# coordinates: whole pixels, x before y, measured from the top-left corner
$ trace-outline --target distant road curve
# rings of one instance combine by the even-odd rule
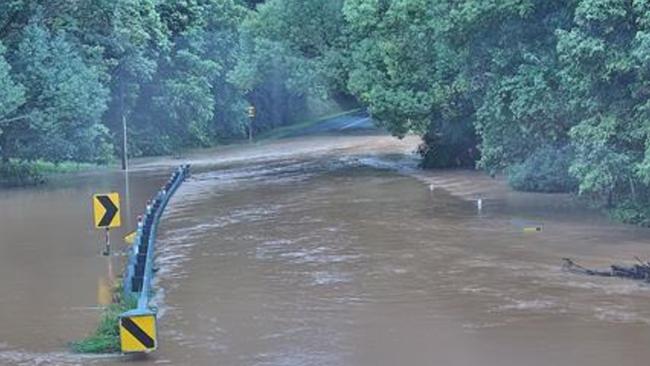
[[[350,114],[339,116],[324,120],[306,128],[295,131],[293,131],[284,137],[293,137],[313,135],[347,133],[375,131],[379,132],[381,130],[375,126],[369,115],[364,111]]]

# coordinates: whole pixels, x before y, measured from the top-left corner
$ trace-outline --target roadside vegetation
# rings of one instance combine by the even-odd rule
[[[55,163],[43,160],[29,161],[11,159],[8,164],[0,164],[0,187],[18,187],[42,184],[46,182],[48,178],[57,175],[82,172],[84,171],[100,169],[107,166],[102,164],[75,162],[67,161]]]
[[[510,1],[454,0],[196,0],[39,1],[17,0],[0,3],[0,174],[20,184],[40,180],[40,171],[22,163],[38,160],[104,164],[119,158],[123,120],[128,121],[129,146],[133,156],[164,154],[246,138],[249,121],[246,111],[251,104],[258,110],[253,126],[255,136],[305,118],[311,100],[326,100],[334,104],[356,104],[370,111],[375,122],[399,138],[411,133],[422,135],[422,166],[426,168],[471,167],[506,176],[513,188],[530,191],[575,193],[608,210],[617,220],[650,225],[650,37],[650,2],[643,0],[532,0]]]
[[[82,340],[70,343],[71,350],[77,353],[101,354],[106,353],[117,353],[121,351],[119,333],[119,318],[120,314],[133,309],[137,306],[137,301],[136,297],[126,298],[123,295],[123,290],[121,286],[118,286],[113,289],[113,303],[109,305],[104,309],[97,329],[90,335]]]

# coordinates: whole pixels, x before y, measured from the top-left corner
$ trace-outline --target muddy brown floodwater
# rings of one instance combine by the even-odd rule
[[[634,255],[650,257],[648,230],[610,223],[604,217],[577,204],[569,196],[515,193],[480,173],[463,171],[421,172],[415,168],[414,139],[398,141],[385,136],[333,136],[286,140],[248,147],[234,147],[187,156],[195,164],[193,177],[179,189],[165,214],[159,234],[155,304],[159,307],[159,350],[143,359],[70,356],[65,351],[65,342],[83,335],[97,323],[97,290],[107,273],[107,261],[97,255],[99,235],[90,229],[88,196],[96,190],[123,189],[123,176],[117,173],[95,173],[37,190],[4,191],[0,193],[0,304],[0,364],[197,365],[481,365],[516,366],[644,364],[650,357],[650,286],[633,281],[585,277],[561,272],[561,257],[570,256],[596,267],[615,261],[630,262]],[[141,160],[130,180],[130,197],[137,212],[177,160]],[[530,225],[544,225],[540,233],[524,233]],[[483,208],[479,211],[475,200],[481,197]]]

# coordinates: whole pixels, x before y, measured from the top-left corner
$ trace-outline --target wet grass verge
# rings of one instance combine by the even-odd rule
[[[0,163],[0,187],[5,188],[32,186],[39,185],[47,182],[48,178],[60,175],[67,174],[76,173],[93,170],[106,169],[113,165],[100,165],[91,163],[65,162],[54,163],[40,160],[34,161],[26,161],[13,159],[8,162]]]
[[[123,295],[123,291],[122,286],[116,286],[113,291],[113,303],[106,307],[103,311],[100,322],[96,330],[89,336],[79,341],[72,342],[70,345],[71,350],[76,353],[96,354],[115,353],[120,352],[119,325],[119,318],[120,314],[137,307],[137,298],[133,296],[126,298]]]

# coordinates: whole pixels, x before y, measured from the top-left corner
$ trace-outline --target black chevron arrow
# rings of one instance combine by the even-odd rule
[[[110,225],[118,211],[118,209],[108,196],[97,196],[97,199],[102,205],[105,209],[105,213],[97,226],[102,227],[106,227]]]
[[[127,317],[123,317],[125,318],[121,318],[121,322],[122,326],[142,344],[145,348],[150,349],[155,347],[155,340],[138,326],[133,320]]]

